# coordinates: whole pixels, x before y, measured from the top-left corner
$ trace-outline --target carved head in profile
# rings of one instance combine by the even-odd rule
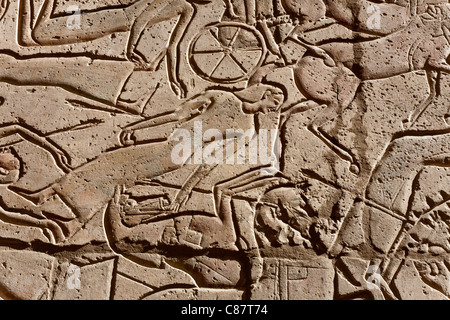
[[[422,13],[420,16],[421,22],[428,28],[426,29],[431,29],[432,36],[436,37],[444,35],[450,43],[450,30],[449,32],[450,24],[450,4],[440,4],[438,5],[428,5],[426,12]]]
[[[9,184],[14,183],[18,181],[20,176],[21,162],[17,156],[10,150],[4,150],[0,152],[0,184]]]
[[[285,100],[286,96],[283,90],[280,85],[270,84],[272,85],[264,84],[258,84],[249,87],[243,90],[236,92],[235,95],[243,102],[243,106],[244,112],[249,113],[256,113],[260,112],[265,114],[276,111],[281,107]]]
[[[270,244],[275,246],[285,244],[294,245],[298,245],[309,239],[309,230],[314,220],[308,212],[309,207],[304,196],[304,186],[287,185],[277,187],[269,191],[261,198],[256,210],[255,221],[255,225],[260,237],[263,236]]]

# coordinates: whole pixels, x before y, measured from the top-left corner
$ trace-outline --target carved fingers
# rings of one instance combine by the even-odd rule
[[[68,157],[63,151],[56,149],[55,152],[56,156],[56,160],[58,164],[65,172],[69,172],[73,169],[70,164],[70,161]]]
[[[176,95],[181,99],[182,99],[186,98],[187,94],[187,92],[184,85],[179,81],[175,80],[171,80],[170,83],[171,88],[175,95]]]
[[[443,13],[441,8],[439,6],[433,5],[429,5],[426,14],[423,16],[427,19],[431,19],[438,20],[442,18],[443,17]]]
[[[9,5],[9,0],[0,0],[0,21],[3,18],[6,12]]]
[[[170,212],[177,213],[179,212],[181,207],[185,205],[189,199],[189,195],[188,193],[181,190],[176,197],[172,203],[165,209]]]
[[[145,58],[138,53],[134,51],[132,51],[127,54],[127,56],[128,60],[133,63],[134,63],[136,72],[137,71],[152,71],[154,70],[150,70],[150,65],[145,59]]]

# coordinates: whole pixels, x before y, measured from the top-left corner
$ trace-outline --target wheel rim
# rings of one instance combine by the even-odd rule
[[[211,82],[218,83],[234,83],[249,79],[250,77],[262,63],[266,53],[266,48],[264,39],[260,33],[254,28],[244,24],[238,23],[222,23],[207,27],[198,34],[192,42],[189,51],[189,61],[192,68],[200,77]]]

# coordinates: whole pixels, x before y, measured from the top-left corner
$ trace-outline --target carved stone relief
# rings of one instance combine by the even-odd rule
[[[256,300],[342,299],[450,299],[450,3],[440,0],[137,0],[0,0],[0,299],[128,299]]]

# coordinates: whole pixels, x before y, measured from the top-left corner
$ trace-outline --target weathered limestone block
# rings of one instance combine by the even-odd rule
[[[450,1],[441,0],[95,0],[0,0],[0,299],[55,300],[227,300],[450,299]]]

